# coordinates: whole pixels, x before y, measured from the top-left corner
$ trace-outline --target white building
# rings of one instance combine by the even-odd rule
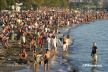
[[[83,2],[83,0],[69,0],[69,2]]]

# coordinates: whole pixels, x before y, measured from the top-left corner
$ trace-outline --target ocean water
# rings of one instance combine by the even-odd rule
[[[108,20],[98,20],[94,22],[90,22],[92,23],[86,25],[84,24],[71,30],[69,34],[75,39],[74,44],[70,46],[69,55],[68,59],[70,62],[70,64],[68,64],[72,67],[75,66],[74,69],[75,67],[78,71],[79,72],[108,72]],[[98,48],[97,56],[98,54],[98,59],[97,63],[95,67],[93,66],[85,66],[85,65],[89,64],[87,65],[92,65],[91,58],[91,54],[92,48],[91,50],[92,44],[95,40],[96,43]]]
[[[73,44],[69,46],[69,51],[67,53],[63,53],[62,50],[62,48],[58,48],[59,52],[58,55],[55,55],[52,60],[50,70],[49,72],[108,72],[108,21],[106,20],[99,20],[92,22],[89,24],[83,24],[74,28],[67,28],[69,29],[64,28],[59,31],[64,34],[68,34],[74,39],[74,43]],[[96,43],[98,48],[97,56],[98,54],[98,60],[96,66],[93,66],[92,63],[91,58],[92,44],[95,40]],[[40,70],[40,72],[43,72],[43,67],[41,67]],[[23,72],[23,70],[21,71],[17,71],[19,72]],[[48,72],[47,70],[46,72]]]

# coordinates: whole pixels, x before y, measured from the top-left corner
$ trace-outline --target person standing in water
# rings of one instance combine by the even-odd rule
[[[92,62],[95,63],[97,62],[97,49],[96,42],[93,42],[92,50],[91,54],[92,58]]]
[[[56,52],[57,52],[57,40],[56,36],[52,36],[52,40],[53,46]]]
[[[48,49],[46,49],[46,53],[44,55],[44,72],[46,72],[47,68],[49,71],[49,64],[50,52]]]
[[[67,46],[65,40],[63,43],[63,51],[67,51]]]
[[[63,51],[67,51],[66,52],[68,51],[69,43],[70,39],[68,34],[67,36],[64,36],[63,43]]]
[[[41,53],[37,53],[36,51],[33,51],[34,64],[34,69],[36,69],[36,72],[39,72],[39,70],[41,63],[43,59],[43,57]]]
[[[67,51],[69,47],[70,39],[69,35],[67,35],[66,40],[67,49],[65,50]]]

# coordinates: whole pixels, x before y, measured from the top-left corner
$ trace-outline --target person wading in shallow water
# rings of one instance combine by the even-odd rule
[[[46,50],[46,53],[44,55],[44,72],[46,72],[46,67],[49,71],[49,64],[50,52],[47,48]]]
[[[92,63],[95,64],[96,64],[97,60],[97,49],[96,42],[93,42],[92,50],[91,54],[92,58]]]
[[[65,36],[64,35],[63,44],[63,51],[67,52],[69,47],[69,44],[70,40],[69,35]]]
[[[63,45],[63,51],[66,52],[67,50],[66,42],[64,40]]]
[[[35,52],[37,51],[33,51],[34,63],[34,69],[36,69],[36,72],[39,72],[39,66],[40,66],[43,59],[43,55],[40,53]]]

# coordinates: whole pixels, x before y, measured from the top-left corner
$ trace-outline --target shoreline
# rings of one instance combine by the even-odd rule
[[[71,29],[76,28],[76,27],[87,23],[85,22],[84,24],[83,22],[81,24],[79,23],[80,21],[79,19],[79,22],[77,21],[74,22],[76,23],[77,24],[73,24],[73,23],[69,25],[69,30],[68,31]],[[68,25],[66,25],[62,27],[64,28],[65,30],[67,26]],[[76,26],[72,28],[71,25],[76,25]],[[58,29],[58,26],[57,26],[53,29]],[[90,22],[89,20],[87,21]],[[87,18],[89,19],[89,17]],[[76,18],[75,20],[77,20]],[[96,20],[95,18],[94,20]],[[81,20],[81,21],[84,21],[82,20]],[[73,21],[71,21],[73,22],[75,21]],[[91,17],[91,16],[90,15],[90,17]],[[92,20],[92,19],[91,18],[91,20]],[[51,28],[52,28],[52,27],[51,26]],[[60,31],[60,28],[59,29]],[[52,31],[53,31],[53,30],[52,29]],[[56,32],[56,34],[57,34],[57,33]],[[65,32],[65,34],[66,34],[66,33]],[[20,47],[19,46],[19,48],[20,48]],[[1,69],[0,68],[0,70],[1,70]]]

